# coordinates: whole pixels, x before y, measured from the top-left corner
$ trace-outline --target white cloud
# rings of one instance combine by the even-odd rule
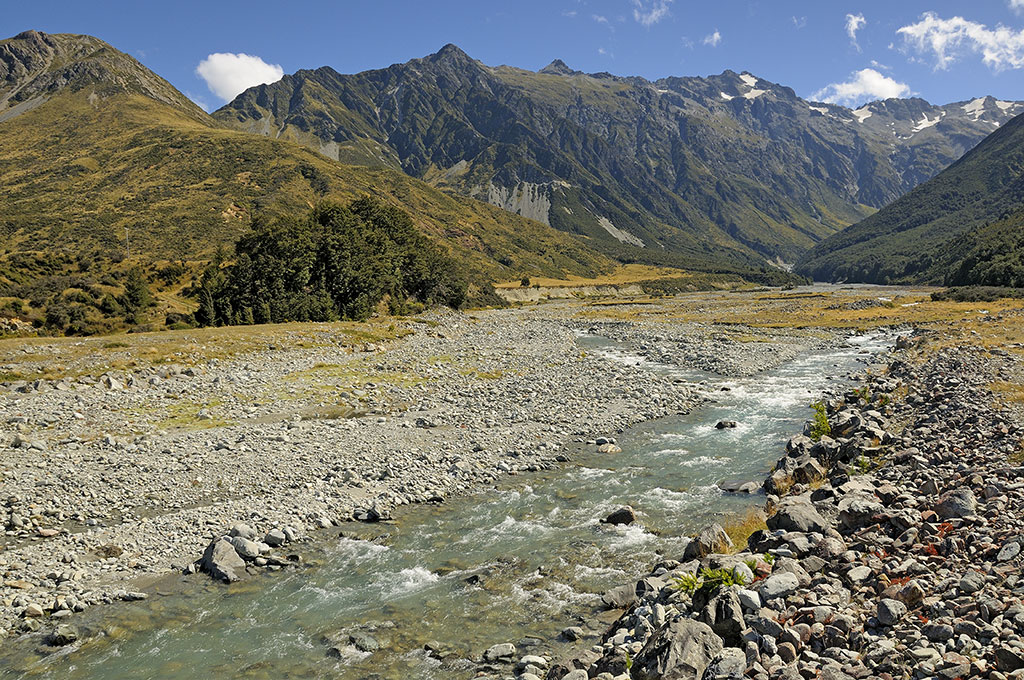
[[[906,85],[884,75],[876,70],[870,68],[866,68],[851,74],[850,80],[839,83],[833,83],[820,90],[812,95],[813,100],[831,103],[853,105],[876,99],[883,99],[904,96],[910,92],[910,88]]]
[[[576,10],[568,10],[562,12],[562,16],[570,18],[574,18],[578,15]]]
[[[1024,12],[1024,0],[1008,0],[1008,4],[1011,9],[1018,12]]]
[[[807,26],[807,17],[805,16],[798,17],[794,15],[791,19],[794,25],[797,29],[801,29]]]
[[[936,70],[944,70],[968,52],[980,53],[984,63],[997,71],[1024,68],[1024,30],[1018,31],[1000,24],[991,30],[985,25],[956,16],[949,19],[943,19],[933,12],[925,12],[917,23],[901,27],[897,31],[903,38],[906,45],[920,53],[931,53],[934,57]],[[1011,6],[1018,5],[1024,6],[1024,0],[1013,0]]]
[[[211,92],[224,101],[229,101],[249,87],[261,84],[276,82],[285,74],[281,65],[266,64],[260,57],[241,53],[213,53],[199,63],[195,72],[205,81]]]
[[[591,16],[593,20],[598,23],[606,24],[606,25],[610,23],[608,19],[604,16],[595,14]]]
[[[717,47],[720,43],[722,38],[720,32],[716,29],[713,33],[706,36],[702,41],[704,45],[708,45],[712,47]]]
[[[866,20],[863,14],[847,14],[846,19],[845,28],[852,44],[860,52],[860,47],[857,41],[856,33],[866,24]]]
[[[654,0],[648,3],[646,0],[632,0],[634,5],[633,16],[636,21],[648,28],[657,23],[670,14],[669,7],[673,0]]]

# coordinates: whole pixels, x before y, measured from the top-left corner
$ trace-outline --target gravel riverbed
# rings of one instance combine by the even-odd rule
[[[391,341],[356,344],[324,325],[293,331],[276,344],[232,357],[135,367],[131,373],[94,367],[74,378],[11,382],[0,392],[3,414],[0,465],[0,523],[5,529],[0,557],[0,636],[42,630],[56,643],[70,641],[74,614],[95,605],[145,597],[145,583],[165,573],[195,569],[196,561],[224,535],[234,534],[218,548],[240,577],[246,569],[287,567],[288,544],[314,531],[361,519],[386,518],[397,505],[433,501],[491,484],[501,475],[547,468],[565,462],[579,447],[614,447],[614,433],[638,422],[687,411],[704,399],[700,386],[662,377],[642,367],[581,350],[574,340],[582,331],[605,335],[654,360],[740,376],[763,370],[838,337],[830,332],[757,331],[755,341],[737,342],[702,324],[577,319],[575,302],[468,314],[436,312],[394,323],[408,335]],[[60,344],[34,348],[34,362],[60,362]]]

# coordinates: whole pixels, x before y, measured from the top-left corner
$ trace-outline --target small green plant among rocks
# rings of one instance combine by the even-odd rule
[[[697,590],[715,590],[719,588],[735,585],[746,585],[742,577],[737,577],[733,570],[724,568],[716,569],[701,568],[696,574],[683,574],[673,577],[673,587],[677,590],[691,595]]]
[[[810,433],[811,438],[815,441],[819,441],[822,437],[831,435],[831,427],[829,423],[825,404],[821,401],[817,401],[810,405],[814,412]]]

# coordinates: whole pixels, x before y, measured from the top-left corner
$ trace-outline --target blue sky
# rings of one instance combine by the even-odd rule
[[[216,108],[241,87],[301,69],[329,65],[344,73],[379,68],[432,53],[450,41],[486,64],[506,64],[536,70],[558,57],[575,69],[656,78],[671,75],[709,75],[728,69],[746,71],[793,88],[799,95],[853,105],[884,96],[919,96],[939,104],[991,94],[1003,99],[1024,99],[1024,0],[985,0],[978,2],[895,0],[880,2],[793,1],[595,0],[527,0],[519,2],[396,2],[273,2],[248,1],[98,2],[31,1],[5,4],[0,31],[6,38],[26,29],[92,34],[133,55],[208,109]]]

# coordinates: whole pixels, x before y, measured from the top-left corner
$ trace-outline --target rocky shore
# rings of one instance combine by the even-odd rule
[[[606,594],[606,602],[625,611],[596,644],[558,663],[542,658],[522,658],[514,670],[522,680],[645,679],[801,679],[860,680],[989,678],[993,680],[1024,676],[1024,579],[1020,578],[1024,546],[1024,415],[1019,407],[997,405],[990,383],[1021,384],[1024,373],[1019,354],[977,345],[926,349],[934,334],[899,342],[885,372],[860,375],[857,389],[824,404],[828,423],[809,424],[804,434],[794,436],[765,484],[767,529],[754,532],[745,546],[734,546],[720,525],[710,525],[693,537],[684,554],[657,564],[645,578]],[[563,635],[572,640],[583,631],[569,627]]]
[[[157,364],[123,372],[96,370],[71,378],[11,382],[2,393],[6,446],[0,467],[0,523],[5,529],[0,557],[0,636],[40,630],[55,644],[72,640],[66,624],[75,614],[97,604],[144,598],[146,581],[167,573],[204,569],[225,580],[241,578],[255,568],[286,569],[298,559],[290,544],[320,529],[386,518],[395,506],[434,501],[494,483],[502,475],[548,468],[563,462],[579,447],[615,447],[601,439],[637,422],[686,411],[703,399],[699,387],[597,353],[581,351],[575,340],[592,322],[573,319],[577,307],[570,303],[523,310],[495,310],[472,314],[431,313],[413,321],[398,321],[400,340],[357,344],[324,326],[287,334],[270,345],[232,358],[204,358],[205,348],[183,331],[186,362]],[[761,341],[737,351],[702,327],[682,324],[654,329],[641,322],[615,325],[615,338],[632,348],[656,348],[660,359],[673,360],[664,347],[688,348],[678,362],[743,375],[822,341],[802,334],[762,333]],[[36,347],[52,354],[41,363],[61,361],[60,345]]]

